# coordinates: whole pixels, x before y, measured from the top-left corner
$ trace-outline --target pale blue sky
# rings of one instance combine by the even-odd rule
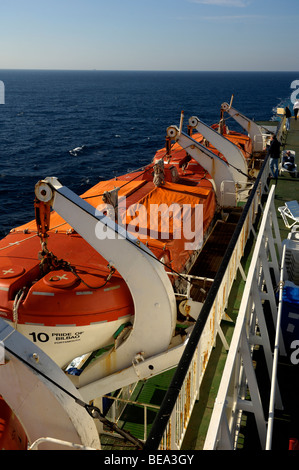
[[[33,69],[162,70],[299,70],[299,0],[0,0],[0,69]]]

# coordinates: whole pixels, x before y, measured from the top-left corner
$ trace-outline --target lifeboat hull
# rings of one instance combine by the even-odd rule
[[[0,395],[0,450],[26,450],[27,448],[28,442],[26,434],[21,424],[15,415],[7,404]]]
[[[74,358],[101,348],[113,347],[118,330],[121,325],[133,322],[134,312],[132,297],[126,284],[117,271],[107,283],[107,261],[102,258],[80,237],[76,235],[55,234],[49,237],[49,244],[57,254],[66,256],[76,264],[76,271],[61,269],[51,270],[45,274],[40,273],[40,262],[37,258],[38,238],[31,235],[16,232],[9,235],[0,242],[1,246],[10,246],[5,252],[5,256],[0,257],[0,315],[11,325],[26,337],[35,343],[60,366],[64,367]]]
[[[62,325],[59,327],[40,325],[33,325],[19,324],[16,329],[27,338],[37,345],[41,349],[62,368],[70,364],[73,359],[100,349],[111,349],[114,345],[118,331],[126,324],[131,325],[131,316],[126,316],[112,322],[106,322],[78,327],[74,325]],[[13,322],[7,321],[11,326],[14,326]]]

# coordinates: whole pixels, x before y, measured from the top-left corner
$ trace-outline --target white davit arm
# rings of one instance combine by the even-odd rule
[[[238,122],[244,130],[246,130],[248,134],[252,141],[253,147],[253,152],[261,152],[265,149],[265,145],[261,129],[256,123],[232,107],[227,103],[223,103],[221,106],[221,110],[226,112]]]
[[[230,170],[234,177],[235,181],[239,181],[241,183],[247,182],[248,167],[247,166],[246,160],[241,150],[234,144],[229,140],[204,123],[198,118],[198,117],[194,116],[189,119],[189,126],[195,129],[217,149],[225,158],[230,165]]]
[[[236,186],[237,182],[228,164],[214,153],[188,135],[181,131],[175,126],[170,126],[167,130],[167,136],[173,139],[195,160],[209,173],[215,185],[216,195],[219,204],[223,206],[236,206]],[[231,182],[231,190],[225,194],[223,192],[223,182]]]
[[[0,365],[0,394],[4,399],[18,418],[27,434],[29,445],[42,437],[50,437],[60,440],[97,449],[101,448],[98,432],[93,419],[89,415],[84,408],[76,403],[75,399],[82,401],[82,397],[78,391],[58,365],[34,343],[17,331],[0,317],[0,353],[5,355],[5,363]],[[44,444],[39,449],[54,450],[63,450],[69,448],[53,444]]]
[[[104,215],[66,187],[61,185],[56,178],[47,178],[36,185],[36,195],[39,200],[50,203],[55,211],[66,221],[99,253],[119,272],[129,287],[134,303],[135,315],[133,328],[129,336],[114,352],[114,356],[110,363],[110,373],[131,365],[136,355],[142,352],[146,358],[166,350],[169,345],[174,332],[176,321],[176,306],[175,297],[170,280],[163,267],[147,247],[123,228]]]

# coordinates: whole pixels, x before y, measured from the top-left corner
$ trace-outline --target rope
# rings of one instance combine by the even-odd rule
[[[135,177],[130,180],[118,188],[121,189],[132,182],[133,181],[137,179],[141,176],[145,174],[147,172],[153,169],[154,165],[153,163],[151,166],[144,170],[144,167],[141,167],[130,172],[128,172],[128,174],[135,173],[139,171],[143,170],[141,174],[139,174]],[[103,194],[99,194],[82,198],[82,199],[87,200],[85,199],[90,199],[95,197],[99,197],[104,195],[104,192]],[[163,159],[168,156],[166,151],[161,157],[161,159]],[[175,142],[171,145],[170,150],[172,150],[172,148],[175,144]],[[180,149],[175,152],[177,152],[181,151]]]
[[[43,257],[40,264],[41,270],[43,270],[44,265],[48,263],[47,270],[52,268],[55,270],[61,269],[68,272],[72,272],[86,287],[92,290],[97,290],[105,287],[111,278],[115,271],[115,268],[109,265],[107,266],[110,270],[110,272],[107,276],[105,281],[102,285],[94,287],[87,284],[77,272],[75,267],[68,262],[62,259],[58,259],[53,253],[48,251],[47,247],[43,243],[43,250],[41,253]]]
[[[236,167],[230,163],[223,160],[229,166],[230,166],[243,175],[247,177],[247,178],[252,180],[256,180],[256,178],[254,177],[252,177],[245,173],[240,169]],[[191,144],[185,147],[182,147],[183,150],[187,150],[188,148],[193,146],[193,144]],[[211,160],[215,158],[213,156],[207,155]]]
[[[52,252],[48,252],[47,254],[41,262],[41,264],[46,262],[46,260],[50,260],[50,263],[55,262],[51,265],[56,269],[61,269],[66,271],[70,271],[86,286],[91,289],[99,289],[105,286],[115,272],[115,269],[109,265],[110,272],[106,279],[105,283],[100,286],[96,287],[89,286],[79,275],[76,271],[76,268],[72,266],[69,262],[65,261],[62,259],[58,260],[58,259]],[[126,238],[127,241],[139,249],[169,270],[174,274],[175,274],[183,280],[192,285],[194,284],[191,281],[187,279],[181,274],[177,272],[172,268],[165,263],[160,260],[153,254],[144,250],[140,245],[136,245],[133,241],[128,238]]]
[[[230,163],[227,164],[230,166],[240,173],[244,176],[245,176],[249,179],[255,181],[256,179],[256,177],[251,176],[245,173],[240,169],[236,167]]]
[[[0,252],[1,251],[5,249],[9,248],[15,245],[19,245],[18,244],[26,241],[37,236],[37,234],[35,234],[25,239],[17,241],[18,242],[11,243],[8,245],[4,247],[0,248]]]
[[[18,309],[21,301],[24,295],[26,288],[27,287],[24,287],[18,291],[15,297],[13,305],[13,320],[15,329],[17,329],[18,317]]]
[[[29,240],[31,240],[30,239],[38,236],[38,233],[35,233],[35,234],[31,236],[13,243],[11,243],[8,245],[4,247],[0,248],[0,251],[7,249],[15,245],[19,245],[17,244],[25,242]],[[66,224],[67,224],[67,222],[63,222],[63,223],[57,225],[49,229],[49,231],[55,230],[56,229]]]
[[[152,169],[154,167],[152,166],[143,171],[143,172],[122,185],[118,188],[121,189],[144,174],[148,171]],[[101,194],[99,194],[91,196],[87,196],[81,199],[88,200],[86,199],[91,199],[97,197],[103,196],[105,194],[103,193]],[[135,172],[140,170],[144,168],[143,167],[139,169],[133,171],[135,174]]]
[[[39,375],[44,378],[56,387],[62,391],[75,401],[78,405],[82,406],[89,414],[93,419],[99,419],[102,423],[106,425],[116,432],[123,436],[124,438],[140,448],[141,450],[143,447],[143,443],[133,436],[128,432],[121,429],[114,423],[108,420],[102,413],[99,408],[92,405],[86,403],[74,395],[62,386],[49,377],[44,373],[28,362],[23,358],[9,348],[5,344],[5,350],[7,351]]]

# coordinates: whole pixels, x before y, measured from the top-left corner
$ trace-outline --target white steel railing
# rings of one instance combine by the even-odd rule
[[[191,416],[196,401],[199,397],[201,384],[205,373],[210,356],[216,340],[217,334],[219,334],[225,348],[229,349],[220,325],[222,320],[225,316],[225,310],[231,289],[239,268],[242,277],[244,278],[244,273],[241,264],[241,260],[243,256],[245,247],[251,231],[255,234],[253,226],[261,201],[262,194],[267,186],[266,182],[269,174],[269,159],[265,165],[258,185],[253,196],[235,246],[226,267],[226,269],[214,300],[209,312],[208,317],[187,371],[176,401],[170,415],[159,445],[159,449],[164,450],[180,450]],[[153,441],[160,436],[154,437],[156,431],[153,427],[145,448],[149,449],[156,445]]]
[[[232,449],[236,447],[241,414],[244,410],[254,413],[262,449],[265,449],[267,436],[267,422],[264,416],[258,384],[252,362],[252,352],[254,345],[258,344],[263,347],[270,379],[273,374],[273,360],[263,308],[263,301],[268,300],[275,326],[277,319],[277,309],[273,284],[271,277],[270,268],[274,271],[275,284],[279,285],[279,268],[278,261],[281,255],[281,242],[274,203],[275,185],[271,188],[264,212],[246,282],[238,316],[233,336],[214,407],[204,447],[205,450]],[[281,399],[275,376],[272,389],[272,396],[275,397],[276,407],[281,409]],[[250,399],[246,399],[246,392],[249,388]],[[284,346],[282,341],[281,351],[284,355]],[[278,337],[281,341],[280,328]],[[256,328],[258,324],[259,337]]]
[[[131,397],[138,383],[139,382],[134,383],[124,387],[119,390],[116,396],[110,395],[106,395],[102,398],[110,399],[109,400],[113,401],[112,405],[107,412],[106,417],[114,423],[118,423],[118,422],[128,403],[134,403],[131,401]]]
[[[122,420],[122,415],[127,405],[132,405],[140,407],[138,408],[143,408],[143,435],[142,440],[146,441],[147,437],[148,411],[151,410],[157,411],[160,407],[157,405],[131,400],[130,398],[126,399],[119,396],[108,396],[104,396],[113,402],[109,411],[106,416],[108,418],[114,422],[119,424]],[[104,434],[106,434],[110,435],[110,434],[114,435],[115,434],[108,429],[103,429]],[[120,407],[122,411],[119,412]]]
[[[268,421],[267,430],[265,450],[271,450],[272,445],[272,441],[274,420],[276,400],[277,388],[277,373],[279,353],[281,348],[284,353],[284,344],[280,349],[281,334],[281,329],[282,301],[282,287],[284,279],[284,267],[286,250],[286,246],[283,245],[281,261],[280,278],[279,298],[277,316],[276,328],[274,344],[273,351],[273,363],[271,381],[270,398],[269,402]]]

